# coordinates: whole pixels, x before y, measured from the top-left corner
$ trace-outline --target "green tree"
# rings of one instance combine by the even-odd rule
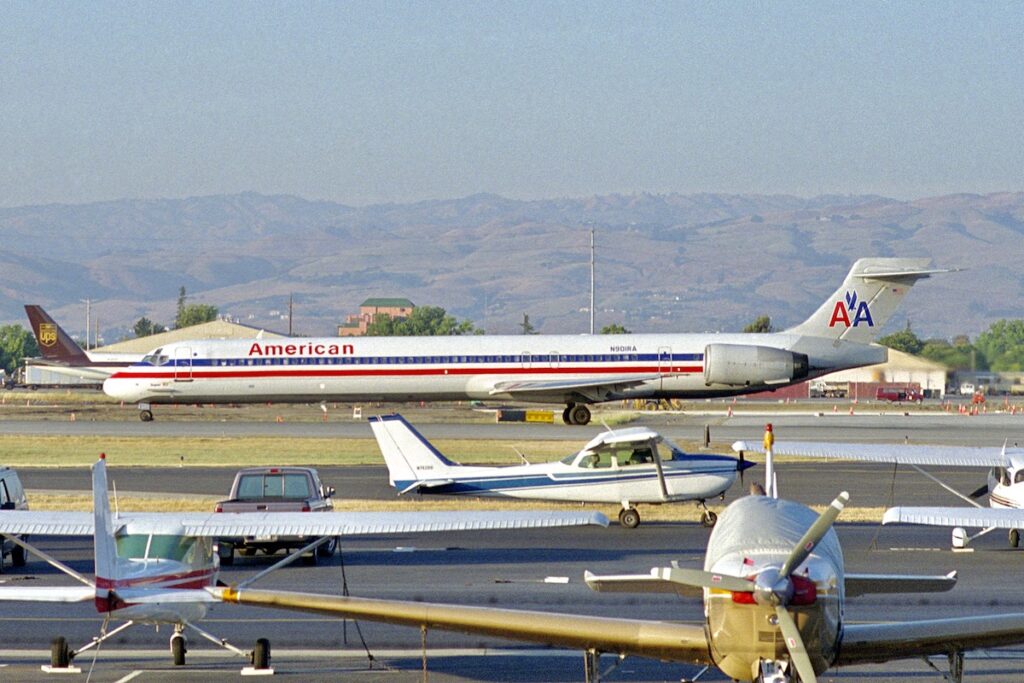
[[[477,330],[472,322],[468,320],[459,321],[440,307],[422,306],[413,309],[407,318],[393,318],[387,315],[377,315],[367,328],[366,336],[440,336],[482,334],[483,330]]]
[[[537,332],[532,324],[530,323],[528,314],[524,313],[523,318],[523,322],[519,324],[522,330],[522,334],[526,335],[530,335],[537,334]]]
[[[626,328],[623,325],[616,323],[606,325],[600,329],[600,334],[631,334],[631,331]]]
[[[179,329],[203,323],[212,321],[217,319],[219,311],[216,306],[205,304],[186,304],[187,295],[185,287],[181,285],[177,302],[177,312],[174,324],[174,329]]]
[[[0,366],[9,374],[22,364],[24,358],[40,355],[34,335],[20,325],[5,325],[0,327]]]
[[[922,351],[924,344],[912,331],[908,324],[907,328],[898,332],[882,337],[877,341],[881,344],[890,348],[910,354],[917,355]]]
[[[955,370],[987,369],[983,355],[974,348],[965,336],[957,336],[952,344],[944,339],[933,339],[924,341],[920,356],[945,365]]]
[[[1024,319],[1003,319],[992,324],[988,330],[980,334],[977,338],[975,344],[980,353],[984,355],[990,369],[994,371],[1017,371],[1024,370]]]
[[[141,317],[135,324],[133,328],[135,334],[137,338],[149,336],[167,331],[165,326],[153,322],[145,317]]]
[[[761,315],[743,329],[743,333],[771,333],[775,331],[769,315]]]

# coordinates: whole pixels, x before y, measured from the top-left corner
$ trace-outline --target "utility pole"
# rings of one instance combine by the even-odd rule
[[[86,303],[86,307],[85,346],[86,351],[90,349],[90,343],[89,345],[91,325],[91,299],[86,298],[79,301]]]
[[[595,334],[595,231],[592,227],[590,231],[590,302],[589,306],[590,312],[590,335]]]
[[[293,294],[289,294],[288,317],[288,336],[291,337],[293,336]]]

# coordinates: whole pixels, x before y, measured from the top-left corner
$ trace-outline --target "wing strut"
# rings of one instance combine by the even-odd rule
[[[651,448],[654,455],[654,460],[659,484],[663,501],[668,501],[669,497],[660,454],[660,450],[652,440],[651,444]]]
[[[20,537],[4,533],[3,537],[20,546],[27,551],[39,557],[52,566],[87,586],[95,589],[97,584],[73,569],[57,560],[50,555],[28,543],[24,542]]]

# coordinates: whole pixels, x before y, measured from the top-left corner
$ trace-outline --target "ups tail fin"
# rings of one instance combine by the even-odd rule
[[[114,532],[114,526],[109,504],[105,454],[92,467],[94,520],[95,568],[98,596],[105,599],[106,595],[100,595],[100,591],[108,587],[112,581],[118,578],[117,563],[117,553]]]
[[[88,356],[78,345],[45,311],[40,305],[25,305],[25,310],[28,317],[41,354],[45,360],[63,363],[69,365],[89,365],[91,362]]]
[[[419,481],[425,479],[435,479],[446,474],[450,468],[460,466],[441,454],[416,430],[400,414],[370,417],[370,424],[389,471],[389,482],[402,492]]]
[[[951,271],[930,269],[931,260],[926,258],[863,258],[855,262],[843,283],[806,321],[786,331],[800,335],[863,343],[870,343],[894,313],[904,296],[914,283],[931,275]]]

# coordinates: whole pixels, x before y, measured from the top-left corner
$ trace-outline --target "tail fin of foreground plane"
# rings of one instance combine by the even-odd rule
[[[418,481],[443,479],[450,468],[460,466],[442,455],[417,431],[399,414],[369,417],[370,424],[389,471],[390,483],[402,493],[415,487]]]
[[[94,510],[95,564],[95,572],[97,587],[97,598],[108,598],[107,590],[112,587],[112,583],[117,577],[117,552],[115,542],[113,522],[109,504],[107,478],[105,466],[105,454],[101,454],[101,459],[92,466]]]
[[[926,278],[933,274],[951,271],[930,269],[931,260],[926,258],[863,258],[855,262],[839,289],[806,321],[785,331],[808,336],[864,343],[872,342],[895,311],[905,294],[917,280]]]
[[[45,360],[73,365],[87,365],[91,362],[88,356],[78,345],[45,311],[40,305],[25,305],[25,310],[28,317],[41,354]]]

